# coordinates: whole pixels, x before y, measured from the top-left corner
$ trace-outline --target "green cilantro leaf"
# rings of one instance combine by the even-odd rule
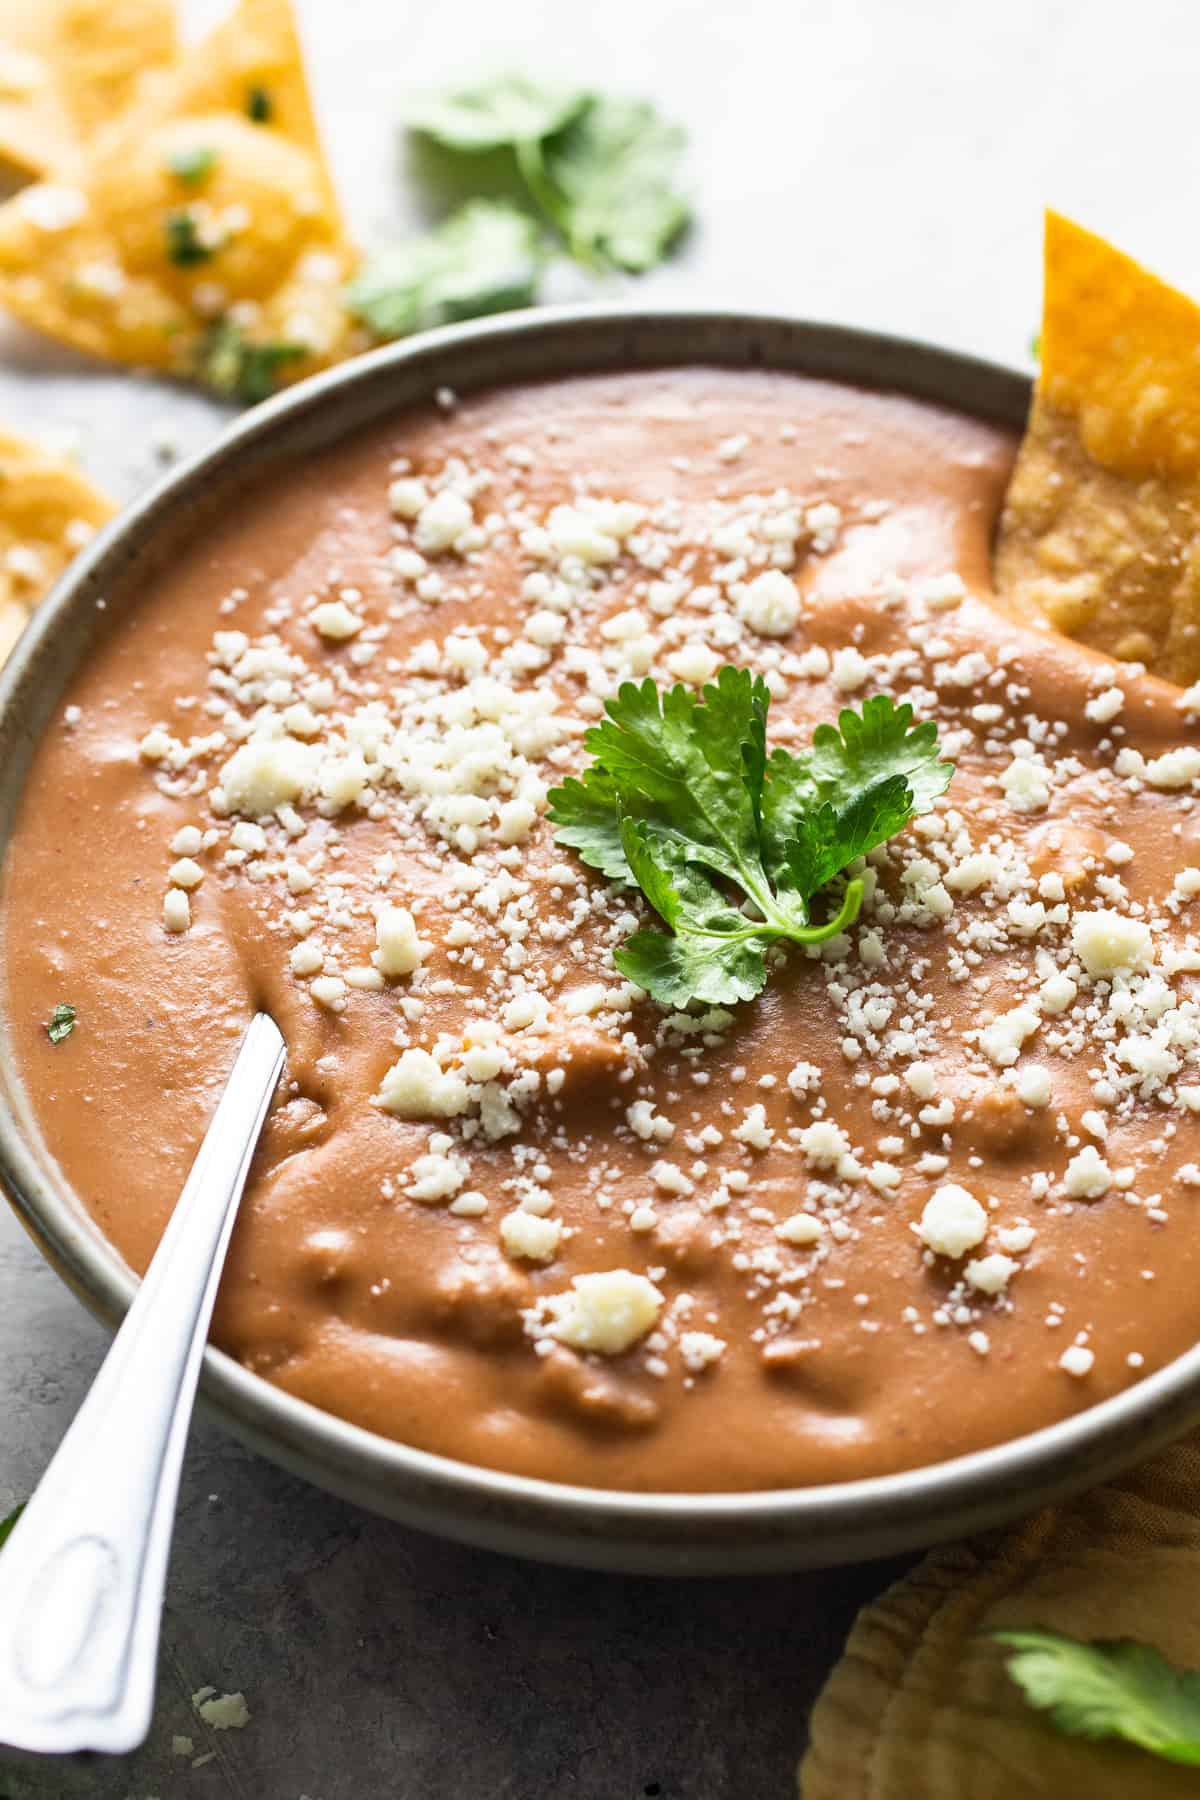
[[[1169,1762],[1200,1766],[1200,1670],[1178,1670],[1154,1648],[1129,1639],[1081,1641],[1050,1632],[1017,1630],[994,1632],[995,1639],[1015,1651],[1005,1666],[1031,1706],[1048,1712],[1054,1725],[1065,1734],[1092,1739],[1118,1737]]]
[[[539,213],[562,241],[569,255],[589,267],[643,272],[663,259],[688,222],[691,210],[673,185],[685,142],[683,131],[663,121],[650,103],[548,84],[511,74],[471,87],[425,97],[409,114],[409,127],[419,144],[432,145],[443,159],[426,170],[445,186],[459,186],[465,170],[471,191],[507,196]]]
[[[622,822],[617,785],[603,768],[594,764],[585,773],[583,779],[568,776],[554,794],[563,822],[556,834],[557,841],[577,850],[583,861],[612,881],[629,883],[633,877],[622,839]]]
[[[25,1509],[24,1502],[16,1507],[6,1516],[0,1520],[0,1548],[4,1545],[12,1531]]]
[[[664,121],[649,102],[598,96],[558,138],[544,147],[543,160],[545,181],[537,197],[545,206],[576,261],[642,273],[661,262],[690,220],[690,206],[674,186],[686,139],[681,129]]]
[[[268,124],[274,115],[274,103],[268,89],[260,84],[252,84],[247,91],[245,105],[247,117],[255,124]]]
[[[248,404],[255,404],[270,396],[277,388],[281,372],[288,363],[307,354],[304,345],[281,342],[258,342],[248,339],[237,325],[230,320],[220,319],[210,327],[201,343],[197,361],[197,372],[200,379],[220,393]]]
[[[776,749],[768,765],[769,782],[765,797],[764,832],[775,861],[786,861],[786,844],[799,834],[800,824],[819,806],[830,805],[837,816],[848,814],[861,821],[872,804],[871,797],[884,790],[881,824],[887,820],[886,800],[889,795],[895,810],[896,776],[911,790],[915,814],[926,813],[948,784],[952,769],[939,761],[936,727],[931,721],[912,727],[912,706],[898,706],[886,696],[874,696],[865,702],[860,715],[844,709],[836,726],[822,723],[814,733],[812,750],[802,759]],[[883,842],[906,821],[902,820],[873,841]]]
[[[198,145],[179,148],[166,157],[166,165],[169,171],[181,180],[193,186],[202,182],[212,170],[217,160],[216,151],[209,146]]]
[[[563,129],[589,104],[586,90],[539,83],[518,74],[508,72],[473,86],[424,96],[409,110],[408,129],[430,138],[448,150],[473,154],[513,147],[524,141],[539,142]]]
[[[526,306],[533,301],[542,263],[540,236],[536,223],[513,205],[478,200],[459,209],[442,226],[414,240],[380,252],[369,259],[346,291],[347,308],[379,338],[397,338],[429,326]]]
[[[77,1021],[77,1011],[75,1007],[66,1003],[56,1005],[45,1027],[49,1041],[53,1044],[58,1044],[70,1035],[74,1029]]]
[[[912,710],[881,696],[867,701],[860,715],[845,709],[836,726],[818,726],[811,750],[798,758],[779,748],[767,757],[766,726],[770,695],[763,679],[728,666],[700,696],[681,684],[661,694],[652,681],[625,684],[606,705],[607,718],[584,736],[593,762],[548,796],[557,839],[609,879],[637,885],[671,932],[641,931],[615,952],[616,966],[665,1005],[680,1006],[693,998],[720,1005],[753,997],[766,983],[765,949],[773,942],[814,943],[852,924],[861,904],[864,883],[852,877],[832,917],[814,925],[810,905],[818,893],[859,858],[931,807],[951,779],[952,765],[941,762],[934,725],[911,726]]]
[[[782,868],[774,864],[778,883],[803,895],[812,895],[829,882],[846,866],[848,845],[862,846],[855,854],[860,854],[895,835],[914,815],[913,794],[903,776],[897,773],[857,794],[840,810],[827,801],[796,822],[795,836],[780,846]]]
[[[693,999],[715,1005],[753,997],[766,983],[764,944],[757,933],[747,933],[747,916],[730,903],[703,870],[688,861],[684,846],[649,822],[625,816],[621,820],[621,835],[631,873],[649,902],[671,928],[671,935],[652,930],[636,932],[615,954],[618,969],[665,1004],[680,1008]]]
[[[606,720],[586,733],[585,744],[596,762],[582,777],[584,787],[594,781],[596,769],[614,782],[618,812],[656,818],[661,835],[670,832],[686,847],[703,846],[705,866],[737,882],[744,864],[754,859],[757,845],[754,784],[747,781],[742,749],[764,733],[769,693],[761,677],[729,667],[720,670],[715,685],[705,688],[703,702],[682,683],[661,694],[652,680],[623,684],[617,696],[606,703]],[[571,819],[563,819],[558,841],[572,843]]]
[[[212,260],[216,247],[201,238],[196,220],[188,209],[174,209],[167,213],[164,223],[167,255],[171,263],[183,267],[192,266]]]

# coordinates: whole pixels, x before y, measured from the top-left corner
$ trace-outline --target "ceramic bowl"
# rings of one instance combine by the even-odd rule
[[[487,1547],[542,1559],[631,1572],[697,1574],[811,1567],[886,1555],[989,1526],[1100,1480],[1200,1421],[1200,1348],[1125,1392],[1061,1423],[1003,1445],[921,1470],[835,1485],[723,1495],[625,1493],[554,1484],[462,1464],[373,1435],[294,1398],[210,1347],[201,1380],[202,1403],[239,1438],[318,1485],[408,1524]],[[1026,376],[917,342],[813,323],[708,311],[638,311],[589,308],[529,313],[435,332],[373,353],[299,385],[238,419],[215,444],[125,510],[81,555],[42,607],[0,677],[0,856],[4,852],[34,745],[104,621],[133,608],[145,581],[231,492],[385,416],[401,416],[446,385],[463,394],[485,386],[562,375],[699,363],[797,372],[916,396],[1018,429],[1030,400]],[[37,1133],[0,1025],[0,1181],[40,1249],[93,1313],[115,1325],[132,1299],[136,1280],[65,1185]]]

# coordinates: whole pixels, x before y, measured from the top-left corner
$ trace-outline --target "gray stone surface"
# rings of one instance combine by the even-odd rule
[[[199,1420],[186,1463],[165,1619],[155,1724],[148,1746],[129,1759],[37,1759],[0,1751],[0,1794],[11,1800],[182,1800],[211,1795],[257,1800],[636,1800],[657,1790],[667,1800],[786,1795],[807,1710],[858,1605],[881,1581],[879,1568],[822,1576],[696,1583],[636,1580],[540,1567],[440,1542],[364,1514],[269,1466]],[[106,1337],[6,1222],[0,1249],[5,1401],[0,1507],[27,1491],[85,1391]],[[189,1696],[206,1684],[244,1691],[254,1718],[244,1731],[213,1732],[196,1719]],[[176,1734],[194,1738],[194,1756],[215,1755],[199,1769],[171,1752]]]
[[[410,91],[455,75],[504,64],[650,93],[693,129],[692,174],[702,223],[683,258],[648,284],[659,295],[745,303],[916,333],[1019,363],[1039,310],[1039,208],[1049,200],[1117,238],[1171,276],[1200,290],[1200,232],[1188,207],[1200,170],[1195,100],[1200,23],[1192,0],[1003,0],[991,5],[950,0],[746,0],[721,8],[684,0],[456,0],[301,0],[322,115],[346,202],[364,237],[414,224],[418,210],[402,179],[393,128]],[[50,1762],[0,1752],[0,1795],[12,1800],[171,1800],[222,1794],[245,1800],[596,1800],[772,1800],[789,1794],[808,1709],[858,1607],[890,1570],[701,1584],[636,1581],[532,1567],[420,1537],[329,1499],[245,1452],[201,1420],[190,1447],[167,1604],[158,1714],[149,1746],[129,1760]],[[220,427],[220,409],[168,386],[91,368],[12,329],[0,333],[0,419],[78,442],[84,462],[117,493],[130,494],[155,473],[161,443],[197,447]],[[105,1339],[4,1214],[0,1233],[0,1509],[29,1492],[97,1367]],[[202,1684],[245,1691],[254,1718],[245,1732],[212,1733],[193,1717],[189,1695]],[[201,1768],[171,1753],[172,1734],[192,1735]],[[221,9],[206,0],[187,11],[198,23]]]

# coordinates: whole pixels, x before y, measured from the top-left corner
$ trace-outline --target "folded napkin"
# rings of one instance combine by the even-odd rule
[[[813,1713],[810,1746],[799,1773],[802,1800],[1021,1800],[1038,1795],[1061,1800],[1169,1800],[1200,1795],[1200,1769],[1175,1766],[1111,1739],[1096,1743],[1064,1736],[1027,1704],[1005,1670],[1005,1650],[986,1635],[999,1628],[1042,1628],[1084,1639],[1130,1637],[1154,1646],[1179,1667],[1200,1668],[1200,1439],[1193,1438],[1079,1500],[1041,1512],[1019,1527],[934,1552],[862,1613]]]

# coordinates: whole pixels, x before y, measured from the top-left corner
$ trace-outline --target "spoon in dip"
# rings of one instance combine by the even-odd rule
[[[0,1742],[27,1750],[53,1754],[87,1749],[125,1753],[144,1741],[152,1715],[161,1609],[181,1464],[208,1327],[235,1216],[254,1152],[287,1053],[283,1036],[269,1015],[258,1013],[244,1036],[230,1077],[169,1223],[129,1311],[81,1408],[0,1555]]]

